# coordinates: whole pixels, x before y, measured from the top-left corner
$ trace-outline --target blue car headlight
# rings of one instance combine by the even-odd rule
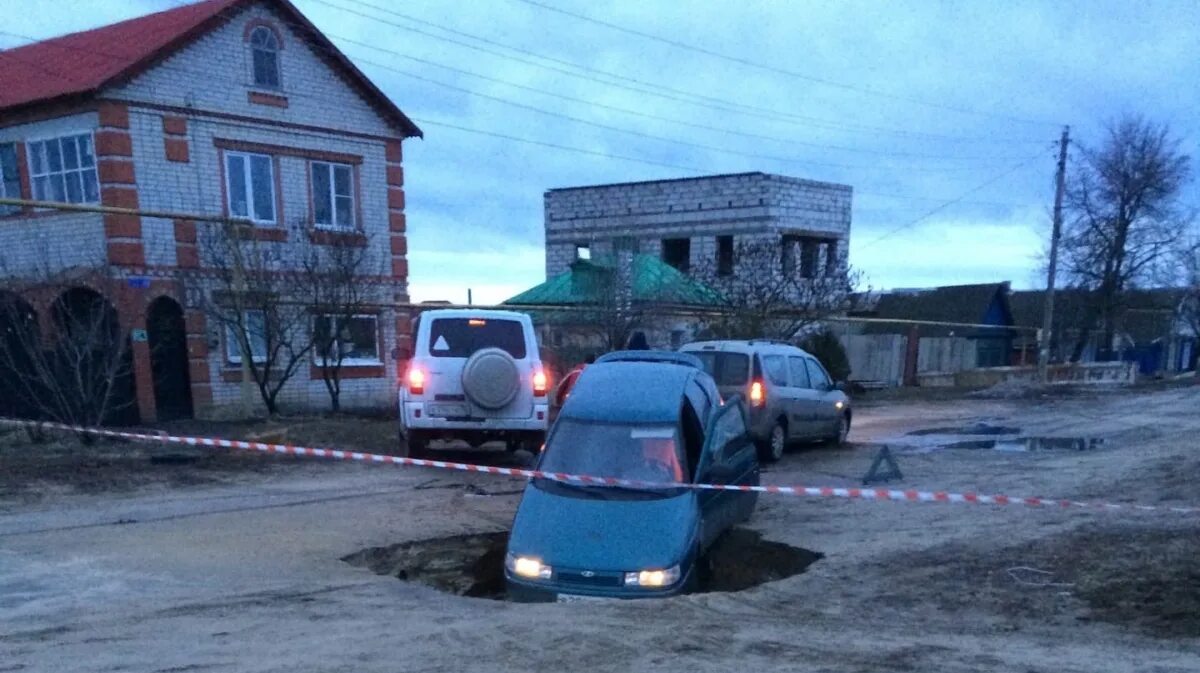
[[[519,577],[535,580],[550,580],[553,575],[552,567],[544,563],[538,558],[527,556],[520,556],[509,553],[505,558],[505,566],[508,571]]]
[[[664,569],[652,569],[630,572],[626,572],[624,576],[624,585],[651,588],[659,588],[671,586],[680,580],[681,570],[679,565]]]

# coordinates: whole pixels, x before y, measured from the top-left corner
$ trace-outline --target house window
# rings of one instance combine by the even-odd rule
[[[734,265],[734,243],[732,235],[716,236],[717,246],[717,274],[720,276],[729,276],[733,275]]]
[[[226,323],[226,349],[228,362],[234,364],[240,364],[243,351],[239,335],[239,331],[243,329],[250,346],[252,361],[256,363],[262,363],[266,361],[268,348],[265,314],[257,309],[243,312],[243,318],[241,327],[234,323]]]
[[[350,317],[326,315],[317,315],[314,320],[314,339],[315,343],[314,356],[317,364],[337,362],[340,353],[342,365],[378,365],[382,363],[379,357],[378,342],[377,315],[355,315]]]
[[[229,213],[232,217],[249,219],[256,222],[271,223],[276,222],[275,207],[276,202],[273,158],[267,155],[232,152],[225,154],[226,170],[226,189]]]
[[[250,39],[254,85],[258,87],[276,89],[280,88],[279,39],[275,32],[266,26],[258,26],[250,33]]]
[[[0,197],[9,198],[21,198],[20,184],[15,145],[13,142],[6,144],[0,144]],[[0,215],[13,213],[19,210],[19,206],[0,205]]]
[[[575,244],[575,260],[582,260],[586,261],[591,260],[591,249],[589,244],[583,243]]]
[[[662,239],[662,258],[664,262],[681,271],[687,271],[690,264],[690,239],[686,238],[678,239]]]
[[[314,222],[317,226],[342,229],[353,229],[355,225],[355,205],[353,175],[353,168],[349,165],[320,162],[312,162],[311,166],[313,199],[313,214]]]
[[[30,173],[34,198],[38,200],[77,203],[99,203],[99,197],[97,176],[91,133],[80,134],[28,143]]]

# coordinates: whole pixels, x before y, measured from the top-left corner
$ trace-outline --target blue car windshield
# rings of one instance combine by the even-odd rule
[[[642,424],[587,422],[562,417],[556,425],[543,453],[539,468],[544,471],[662,483],[681,483],[687,480],[687,471],[678,430],[674,424]]]

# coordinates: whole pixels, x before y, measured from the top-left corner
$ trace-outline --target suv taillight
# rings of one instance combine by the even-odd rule
[[[425,381],[425,376],[424,372],[415,366],[410,366],[407,375],[407,381],[409,392],[415,395],[423,394]]]
[[[765,402],[765,390],[762,382],[757,380],[756,380],[751,383],[749,391],[749,401],[752,406],[762,406]]]
[[[544,371],[539,370],[534,373],[532,380],[533,388],[534,396],[541,397],[546,395],[548,387],[548,378]]]

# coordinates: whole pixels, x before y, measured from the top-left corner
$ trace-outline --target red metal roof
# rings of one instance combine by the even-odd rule
[[[251,0],[203,0],[196,3],[89,30],[66,35],[6,50],[0,52],[0,111],[93,93],[106,86],[118,84],[138,74],[196,38],[230,19],[238,5],[246,4]],[[306,29],[323,57],[347,76],[383,114],[399,125],[406,136],[419,136],[422,132],[305,17],[288,0],[276,0],[277,7],[300,29]]]

